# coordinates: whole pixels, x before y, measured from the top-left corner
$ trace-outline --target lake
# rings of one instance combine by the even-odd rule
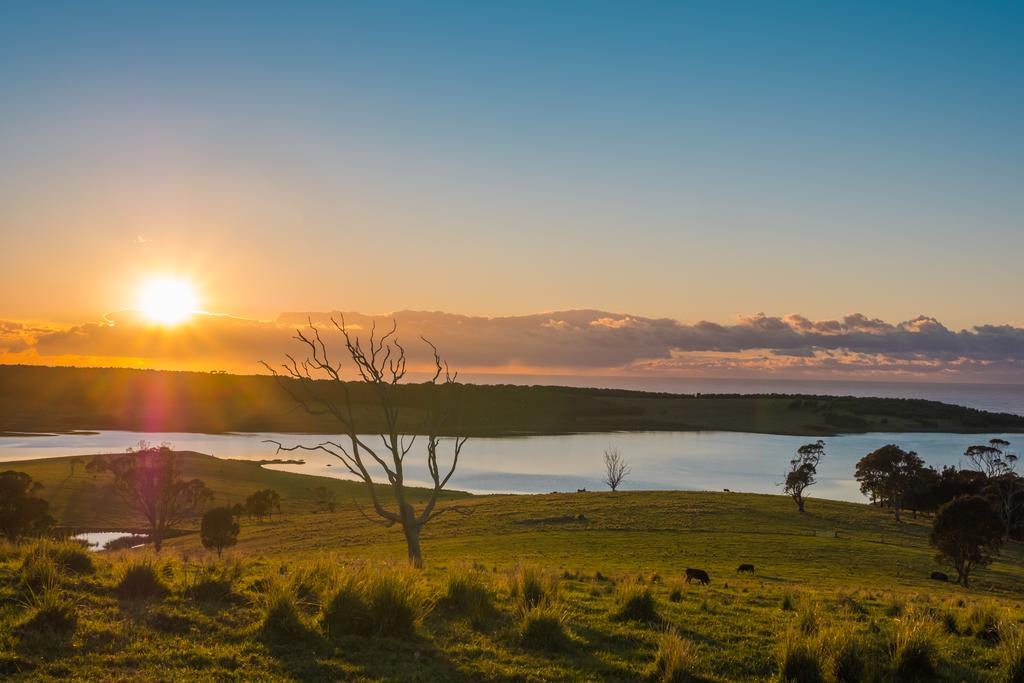
[[[623,489],[729,490],[777,494],[790,457],[797,447],[814,439],[803,437],[725,432],[621,432],[612,433],[470,439],[465,446],[460,464],[448,487],[477,493],[574,491],[580,488],[600,491],[604,449],[614,445],[632,467]],[[262,442],[270,438],[289,444],[315,445],[324,439],[323,435],[253,433],[212,435],[188,433],[142,433],[109,431],[100,433],[25,437],[0,436],[0,462],[26,459],[119,452],[143,438],[155,443],[168,442],[176,449],[198,451],[219,457],[252,459],[299,458],[306,461],[301,465],[270,465],[275,469],[318,475],[343,477],[347,474],[340,463],[322,451],[275,454],[275,446]],[[1024,435],[1004,434],[969,435],[938,433],[870,433],[825,438],[827,455],[819,470],[818,484],[812,488],[812,496],[854,501],[864,501],[852,474],[856,461],[867,453],[890,442],[918,452],[929,465],[960,465],[965,447],[996,437],[1024,443]],[[416,484],[429,481],[420,441],[406,460],[407,480]]]

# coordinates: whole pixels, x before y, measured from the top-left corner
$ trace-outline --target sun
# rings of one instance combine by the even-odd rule
[[[192,316],[198,306],[198,298],[192,285],[185,280],[174,277],[155,277],[144,282],[139,292],[138,307],[144,317],[152,322],[164,325],[174,325],[183,322]]]

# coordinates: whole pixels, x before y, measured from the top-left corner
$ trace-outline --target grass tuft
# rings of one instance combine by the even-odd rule
[[[940,656],[940,633],[938,625],[934,621],[923,618],[908,618],[899,622],[890,637],[888,654],[891,673],[895,679],[902,682],[924,681],[936,678]]]
[[[657,636],[657,652],[650,678],[654,683],[687,683],[694,680],[694,671],[699,660],[697,649],[692,642],[683,638],[673,629],[667,629]]]
[[[555,577],[535,566],[519,565],[512,570],[508,577],[508,591],[520,611],[525,612],[538,607],[553,604],[558,598],[558,582]]]
[[[298,606],[298,601],[290,585],[281,579],[270,582],[266,592],[261,597],[260,602],[263,614],[261,632],[266,639],[283,645],[291,643],[295,640],[303,637],[308,633]]]
[[[339,586],[325,606],[320,618],[320,626],[328,636],[334,639],[350,635],[369,636],[373,630],[373,617],[360,585],[353,576],[347,575],[341,581]]]
[[[431,609],[427,591],[419,574],[408,568],[394,569],[379,571],[370,576],[364,586],[365,596],[372,620],[374,633],[379,636],[402,637],[410,637]]]
[[[798,630],[790,630],[781,642],[779,657],[780,679],[787,683],[822,683],[826,680],[825,675],[825,657],[819,641]]]
[[[493,594],[486,576],[480,572],[465,568],[455,568],[448,573],[444,599],[445,603],[468,617],[472,626],[479,629],[495,612]]]
[[[136,600],[142,600],[162,597],[169,592],[158,571],[155,562],[147,557],[126,560],[122,567],[119,579],[115,587],[116,594],[123,599]]]
[[[566,616],[564,611],[551,604],[531,608],[525,611],[521,619],[519,630],[520,644],[529,649],[556,652],[567,650],[570,641],[564,627]]]
[[[1024,629],[1004,624],[1000,642],[999,665],[997,679],[1003,683],[1024,683]]]
[[[658,609],[657,600],[649,587],[626,583],[622,583],[619,587],[617,594],[618,609],[612,618],[617,621],[632,621],[654,623],[661,621]]]
[[[32,615],[22,626],[22,630],[34,632],[36,634],[50,634],[62,637],[68,637],[73,632],[77,623],[77,617],[74,603],[57,586],[50,586],[38,592],[31,592],[26,604],[30,608]]]

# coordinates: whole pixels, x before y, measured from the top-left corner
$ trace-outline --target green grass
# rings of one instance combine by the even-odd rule
[[[409,576],[401,532],[371,524],[346,504],[334,513],[314,513],[297,504],[269,522],[243,522],[238,544],[219,561],[202,547],[193,526],[168,542],[157,560],[146,550],[96,553],[91,574],[69,571],[30,545],[0,548],[0,674],[39,679],[381,680],[386,681],[636,680],[777,681],[791,649],[795,668],[811,657],[827,681],[848,670],[879,681],[934,668],[939,680],[987,680],[1000,671],[1019,671],[1024,603],[1024,549],[1014,542],[991,567],[977,572],[970,591],[927,578],[938,567],[927,541],[929,519],[921,518],[897,525],[890,514],[864,505],[818,500],[802,515],[782,496],[677,492],[621,492],[614,494],[468,497],[459,501],[471,514],[443,516],[428,524],[422,538],[427,569]],[[151,565],[165,590],[141,600],[118,596],[117,584],[132,566]],[[34,603],[21,578],[27,556],[41,559],[40,590],[59,590]],[[623,618],[624,607],[635,597],[656,609],[657,618]],[[685,567],[705,568],[713,578],[710,587],[682,583]],[[586,522],[535,525],[524,520],[574,518],[582,512]],[[739,562],[755,562],[758,576],[735,574]],[[976,636],[997,621],[1000,638]],[[236,484],[214,481],[223,490]]]

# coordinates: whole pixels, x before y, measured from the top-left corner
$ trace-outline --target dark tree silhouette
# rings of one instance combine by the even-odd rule
[[[860,483],[861,491],[873,500],[892,508],[897,521],[901,521],[900,515],[906,495],[913,491],[924,467],[924,461],[913,451],[908,452],[893,444],[888,444],[866,455],[856,464],[855,477]]]
[[[10,541],[15,541],[22,537],[38,535],[46,532],[55,522],[49,514],[49,503],[33,495],[43,487],[41,483],[36,482],[26,473],[14,471],[0,472],[0,532]]]
[[[785,484],[785,492],[793,498],[800,512],[804,512],[805,502],[803,494],[805,489],[816,483],[817,468],[825,454],[825,443],[821,440],[798,447],[795,458],[790,460],[790,468],[786,475]]]
[[[240,530],[239,525],[232,510],[227,507],[215,507],[207,511],[203,516],[201,522],[201,541],[204,547],[209,550],[216,550],[219,558],[224,548],[234,546],[237,542],[237,538]]]
[[[342,378],[342,363],[333,361],[318,328],[310,320],[307,329],[297,331],[296,339],[304,345],[308,356],[301,361],[290,355],[280,371],[264,362],[265,367],[279,379],[280,386],[309,414],[334,418],[341,430],[343,439],[324,442],[316,446],[287,446],[275,441],[279,451],[321,450],[338,459],[350,473],[365,484],[378,520],[364,513],[366,518],[387,527],[400,524],[406,541],[409,561],[416,568],[423,566],[420,538],[422,529],[432,518],[451,510],[466,512],[462,507],[436,508],[439,496],[455,472],[466,438],[460,434],[459,385],[433,344],[421,337],[433,353],[434,374],[429,382],[432,399],[424,409],[418,432],[426,437],[426,463],[432,486],[426,502],[419,511],[415,509],[406,490],[405,460],[418,437],[407,438],[400,430],[400,413],[396,390],[406,375],[406,350],[396,339],[396,326],[378,338],[375,327],[370,330],[367,346],[346,328],[344,317],[339,321],[331,317],[331,324],[342,336],[346,356],[352,363],[361,381],[370,387],[385,426],[379,433],[381,445],[372,445],[360,433],[348,382]],[[443,471],[439,459],[443,430],[453,433],[451,465]],[[383,473],[394,501],[394,508],[381,498],[371,470]],[[341,400],[337,400],[325,384],[341,389]]]
[[[938,558],[950,561],[958,572],[958,583],[969,588],[969,574],[974,567],[987,566],[999,552],[1003,541],[1004,529],[1002,521],[985,498],[978,496],[962,496],[951,501],[940,508],[934,521],[930,542],[938,551]]]
[[[630,471],[628,464],[615,447],[610,447],[604,451],[605,478],[604,483],[609,486],[613,493],[616,491]]]
[[[213,495],[200,479],[182,480],[178,455],[166,443],[156,446],[141,440],[136,447],[130,448],[121,456],[95,458],[87,464],[87,471],[107,471],[113,475],[115,488],[130,507],[143,516],[156,552],[160,551],[166,532],[176,524],[196,515]]]
[[[322,486],[317,488],[313,491],[317,502],[326,512],[334,512],[336,509],[336,495],[334,490],[327,487]]]

